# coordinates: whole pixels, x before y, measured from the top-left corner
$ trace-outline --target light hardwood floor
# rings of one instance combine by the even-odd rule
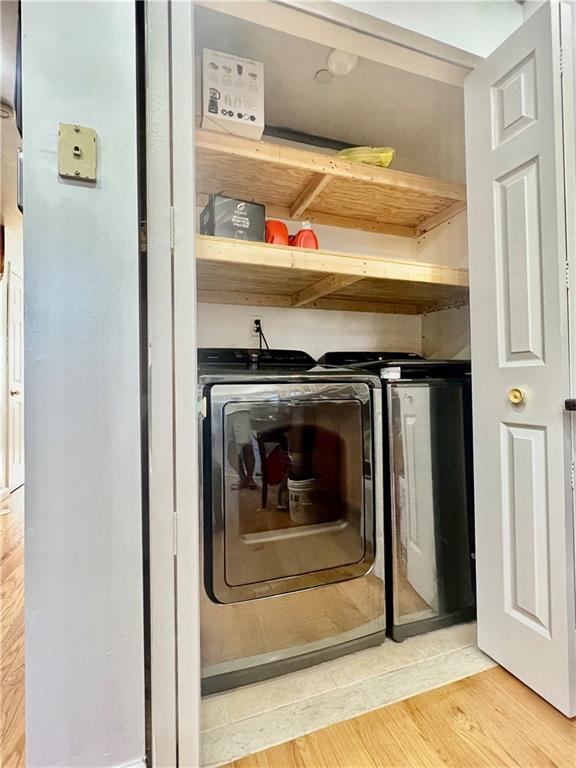
[[[228,768],[443,768],[574,768],[576,764],[576,721],[567,719],[501,668],[496,668],[330,727],[234,762]]]
[[[11,495],[9,503],[10,511],[0,516],[0,764],[4,768],[18,768],[25,766],[24,747],[24,529],[23,500],[24,490],[20,489]]]
[[[444,768],[574,768],[576,764],[576,720],[568,720],[502,669],[497,668],[333,726],[235,762],[230,768]],[[20,768],[25,766],[24,749],[24,564],[23,541],[23,490],[12,496],[11,511],[0,517],[0,767]]]

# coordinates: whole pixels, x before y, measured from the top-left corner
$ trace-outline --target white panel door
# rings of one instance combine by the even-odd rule
[[[468,77],[465,86],[472,336],[479,645],[483,650],[566,714],[575,715],[574,656],[575,638],[573,504],[570,483],[572,444],[570,416],[564,411],[564,399],[570,395],[570,379],[566,272],[562,114],[562,79],[560,69],[560,6],[547,3]],[[520,388],[526,399],[514,405],[508,395],[513,388]]]
[[[9,489],[8,472],[8,419],[7,369],[8,313],[7,307],[8,295],[7,285],[8,281],[7,271],[4,277],[0,282],[0,403],[0,498],[6,495]]]
[[[8,368],[8,443],[7,447],[8,469],[8,478],[10,490],[14,490],[24,483],[24,419],[23,415],[24,401],[23,350],[23,282],[21,277],[10,270],[8,281],[8,343],[7,348]]]

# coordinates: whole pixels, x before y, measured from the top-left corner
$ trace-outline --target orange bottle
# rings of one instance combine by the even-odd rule
[[[300,230],[294,235],[290,237],[290,244],[296,247],[311,249],[318,249],[319,247],[318,239],[311,226],[310,222],[304,221]]]
[[[265,239],[266,243],[274,244],[289,245],[289,239],[288,230],[286,224],[281,221],[271,219],[267,219],[265,223]]]

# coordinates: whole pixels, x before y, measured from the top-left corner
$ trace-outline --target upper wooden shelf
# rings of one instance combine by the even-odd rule
[[[418,314],[466,304],[468,299],[468,271],[437,265],[318,250],[313,250],[197,235],[196,247],[198,296],[200,302],[256,306],[299,307],[367,312]]]
[[[222,192],[228,196],[265,203],[268,217],[300,220],[304,218],[316,223],[409,237],[417,237],[433,229],[462,211],[466,206],[466,188],[462,186],[395,170],[349,163],[330,155],[262,141],[254,141],[231,135],[198,129],[196,133],[196,185],[201,205],[209,193]]]

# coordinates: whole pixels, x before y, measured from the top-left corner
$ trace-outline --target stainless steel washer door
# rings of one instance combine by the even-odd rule
[[[279,594],[365,575],[374,562],[374,526],[371,418],[371,389],[366,383],[337,382],[333,383],[268,383],[215,385],[211,390],[212,460],[212,519],[210,548],[212,560],[212,592],[219,602],[231,602]]]

